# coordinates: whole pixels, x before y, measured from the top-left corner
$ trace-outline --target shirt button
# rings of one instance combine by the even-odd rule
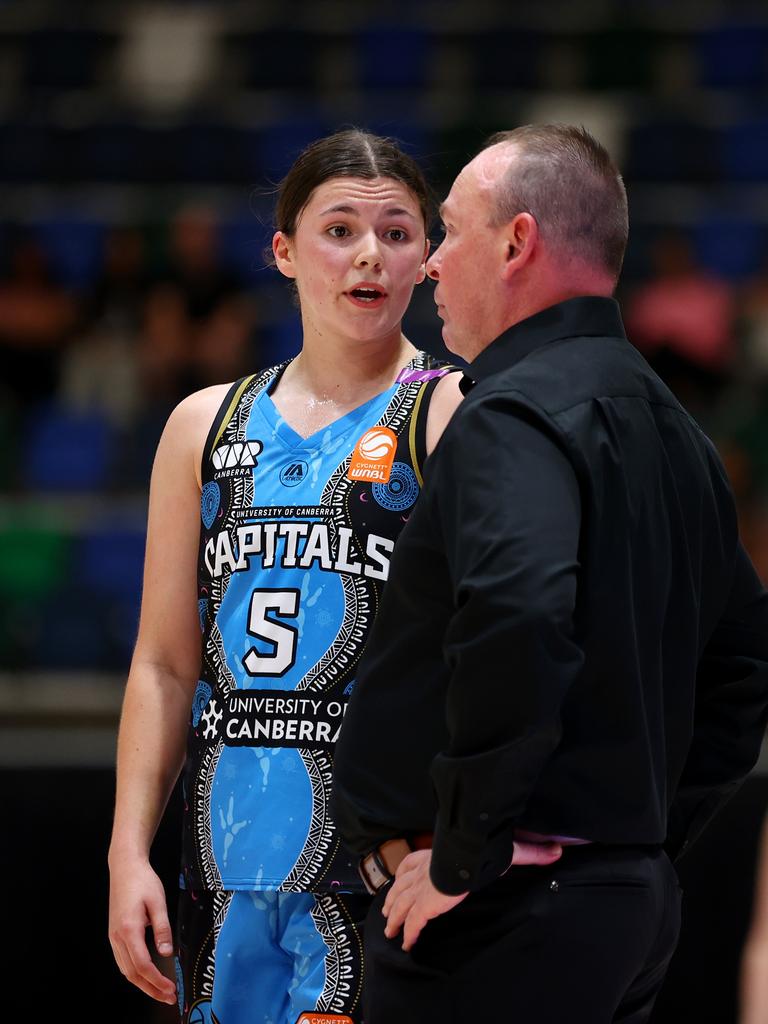
[[[551,892],[558,892],[559,890],[559,883],[555,880],[554,880],[550,882],[549,888]]]
[[[479,820],[482,821],[486,821],[489,819],[489,815],[487,812],[483,812],[479,814]]]
[[[470,872],[466,869],[460,869],[458,872],[460,879],[466,880],[470,878]]]

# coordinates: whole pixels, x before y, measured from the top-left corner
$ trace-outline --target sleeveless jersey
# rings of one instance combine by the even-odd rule
[[[438,378],[453,369],[420,352],[387,390],[304,440],[281,418],[269,394],[287,362],[234,384],[209,434],[203,461],[198,607],[203,638],[201,668],[192,707],[183,785],[184,827],[182,886],[194,890],[363,891],[355,862],[342,845],[329,813],[333,749],[354,683],[356,668],[376,614],[394,543],[420,491],[428,398]]]

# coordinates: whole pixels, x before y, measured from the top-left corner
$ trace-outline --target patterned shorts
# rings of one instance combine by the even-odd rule
[[[288,893],[271,891],[195,892],[182,889],[179,893],[177,983],[182,1024],[306,1024],[361,1024],[361,992],[363,980],[362,926],[371,898],[363,894]]]

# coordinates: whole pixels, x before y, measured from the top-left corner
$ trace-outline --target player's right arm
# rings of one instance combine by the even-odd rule
[[[149,864],[151,844],[184,761],[186,731],[200,664],[200,630],[197,609],[197,564],[200,522],[200,463],[206,435],[228,387],[218,386],[196,393],[179,404],[169,418],[157,449],[151,478],[143,590],[139,628],[125,692],[118,737],[115,813],[109,854],[110,884],[109,936],[117,964],[127,979],[153,998],[170,1003],[175,1002],[175,985],[155,967],[146,940],[146,928],[152,929],[155,946],[161,955],[171,955],[173,942],[162,881]]]

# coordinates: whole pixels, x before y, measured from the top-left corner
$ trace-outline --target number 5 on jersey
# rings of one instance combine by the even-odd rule
[[[298,616],[300,592],[296,589],[284,590],[257,589],[252,593],[248,620],[248,634],[274,647],[272,653],[262,653],[253,645],[243,658],[244,667],[250,675],[276,677],[284,675],[295,663],[298,634],[298,627],[276,621],[266,613],[273,612],[285,617],[294,618]]]

